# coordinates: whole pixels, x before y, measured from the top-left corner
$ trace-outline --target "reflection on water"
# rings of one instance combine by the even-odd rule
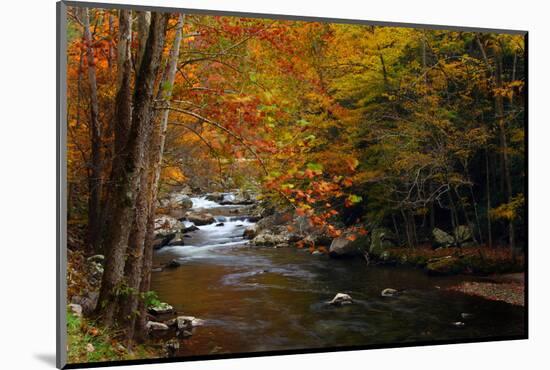
[[[152,287],[163,301],[169,302],[182,314],[195,316],[205,320],[205,325],[195,329],[194,335],[183,343],[180,355],[201,355],[213,353],[240,353],[273,350],[295,349],[476,338],[523,334],[523,308],[446,291],[442,289],[463,279],[459,277],[430,277],[418,270],[390,267],[368,266],[361,260],[333,260],[324,255],[312,256],[307,251],[290,248],[279,249],[250,247],[242,237],[243,230],[253,223],[238,217],[223,219],[223,226],[207,225],[192,233],[185,246],[167,247],[155,253],[155,264],[161,264],[177,258],[183,266],[152,274]],[[335,307],[325,304],[338,292],[350,294],[354,300],[354,305]],[[381,290],[388,287],[405,290],[401,296],[392,298],[380,297]],[[451,324],[457,321],[465,321],[463,328]],[[461,318],[461,313],[473,314],[467,319]]]

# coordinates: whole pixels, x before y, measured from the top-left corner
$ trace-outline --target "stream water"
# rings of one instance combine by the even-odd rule
[[[246,217],[220,217],[216,219],[224,226],[206,225],[191,233],[184,246],[166,247],[155,253],[155,266],[176,259],[182,263],[181,267],[154,273],[152,277],[152,287],[163,301],[169,302],[179,313],[204,319],[204,325],[194,329],[194,334],[181,345],[179,356],[225,353],[246,353],[260,351],[403,343],[409,342],[498,337],[524,334],[524,308],[444,290],[448,286],[473,277],[431,277],[416,269],[368,265],[362,260],[334,260],[325,255],[310,255],[306,249],[252,247],[242,237],[244,229],[251,224]],[[339,292],[353,296],[354,304],[338,307],[325,304]],[[225,207],[204,198],[193,198],[193,208],[206,208],[213,213]],[[388,287],[405,290],[399,297],[380,297],[380,291]],[[464,322],[463,326],[453,325],[458,321]],[[462,317],[463,313],[469,314],[467,319]]]

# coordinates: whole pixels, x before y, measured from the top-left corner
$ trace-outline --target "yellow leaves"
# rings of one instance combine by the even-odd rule
[[[175,167],[171,166],[173,167],[168,167],[162,170],[162,177],[169,180],[180,183],[184,182],[186,180],[186,176],[185,176],[182,171],[179,167]]]
[[[358,159],[354,157],[350,157],[352,158],[346,158],[345,163],[346,161],[347,166],[350,171],[355,171],[359,163]]]
[[[516,218],[519,211],[523,209],[525,200],[523,194],[518,194],[517,196],[513,197],[509,203],[502,204],[496,208],[490,210],[490,214],[491,218],[496,220],[500,219],[505,220],[512,220]]]

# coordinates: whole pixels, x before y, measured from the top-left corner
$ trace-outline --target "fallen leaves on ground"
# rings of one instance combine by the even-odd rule
[[[524,306],[525,301],[524,294],[524,284],[515,282],[509,283],[470,282],[464,282],[462,284],[448,288],[448,290],[460,292],[470,295],[478,296],[487,299],[497,301],[502,301],[513,305]]]

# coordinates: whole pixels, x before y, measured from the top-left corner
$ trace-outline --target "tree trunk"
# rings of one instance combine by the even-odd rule
[[[490,178],[489,155],[489,151],[486,147],[485,154],[486,176],[486,192],[487,202],[486,204],[487,210],[486,214],[487,218],[487,235],[488,245],[491,249],[493,245],[492,242],[491,217],[490,215],[491,205],[491,193]]]
[[[144,143],[144,157],[145,165],[140,174],[139,187],[135,209],[135,215],[131,233],[129,238],[127,258],[125,269],[126,283],[129,289],[130,293],[128,297],[123,297],[121,304],[122,310],[120,314],[126,328],[127,348],[131,350],[135,331],[136,315],[138,308],[140,288],[142,277],[144,250],[149,212],[150,183],[149,179],[151,174],[151,162],[150,160],[152,147],[151,142],[152,134],[154,123],[154,115],[152,110],[148,118],[148,123],[145,128],[144,133],[145,138]],[[141,30],[142,37],[146,37],[150,26],[150,12],[148,17],[147,15],[138,17],[138,29]],[[140,45],[145,45],[144,40],[138,40]],[[143,58],[143,53],[141,53],[141,58]]]
[[[146,138],[147,126],[151,124],[151,114],[153,91],[156,76],[159,67],[167,21],[167,15],[160,13],[155,13],[152,17],[150,31],[143,54],[142,65],[136,78],[134,96],[134,105],[131,118],[132,122],[125,150],[115,157],[113,167],[115,183],[111,184],[113,191],[113,195],[110,199],[113,217],[108,226],[107,237],[105,244],[107,256],[100,294],[98,308],[104,324],[112,327],[115,315],[119,310],[117,303],[119,294],[124,287],[123,276],[125,265],[125,256],[128,246],[128,241],[135,214],[134,209],[139,188],[141,171],[145,169],[144,146]]]
[[[138,72],[141,65],[142,60],[147,38],[151,22],[151,12],[145,11],[138,11],[137,14],[138,23],[137,28],[137,37],[138,45],[136,53],[135,64],[136,72]]]
[[[500,140],[502,147],[503,173],[507,202],[510,202],[512,198],[512,191],[510,167],[508,153],[508,147],[506,133],[506,127],[504,113],[504,106],[502,94],[498,93],[495,96],[495,111],[499,129]],[[495,71],[495,86],[498,90],[502,89],[503,84],[502,81],[502,59],[501,50],[499,47],[496,52],[495,59],[496,66]],[[510,218],[509,225],[509,240],[510,248],[515,252],[515,239],[514,220]]]
[[[99,121],[99,108],[96,77],[95,60],[94,50],[92,46],[93,42],[90,30],[89,8],[85,8],[83,12],[84,38],[87,48],[88,77],[90,90],[90,116],[89,129],[91,141],[90,153],[91,161],[90,165],[91,169],[89,179],[88,223],[89,243],[94,251],[99,251],[101,224],[101,199],[103,183],[102,173],[101,142],[101,125]]]
[[[152,262],[154,230],[154,220],[156,209],[156,202],[158,190],[168,120],[170,101],[172,94],[172,88],[174,83],[180,49],[184,19],[184,15],[180,13],[176,27],[174,40],[170,51],[168,63],[164,71],[159,90],[157,100],[161,100],[166,108],[159,111],[160,116],[157,120],[159,124],[152,133],[152,149],[150,153],[150,174],[148,179],[150,182],[150,192],[148,200],[148,206],[147,229],[145,238],[144,249],[142,273],[142,278],[140,288],[140,292],[146,292],[150,290],[150,278],[152,266]],[[136,327],[136,331],[142,335],[145,327],[145,319],[146,307],[141,301],[138,309],[140,320],[135,323]]]
[[[409,224],[407,216],[404,210],[401,207],[400,211],[404,222],[406,238],[407,238],[407,245],[412,248],[413,243],[412,238],[411,231],[409,227]]]
[[[112,152],[112,161],[111,172],[109,180],[109,184],[117,184],[119,173],[124,170],[118,167],[123,166],[123,160],[117,160],[117,157],[125,155],[127,141],[132,121],[131,119],[132,103],[132,92],[131,88],[132,76],[131,41],[131,11],[127,10],[120,10],[119,17],[119,35],[117,47],[117,83],[118,89],[115,101],[114,126],[114,140]],[[102,215],[102,235],[104,239],[102,242],[102,253],[107,254],[106,246],[107,228],[111,223],[113,215],[113,204],[110,200],[115,192],[112,187],[106,194]]]

